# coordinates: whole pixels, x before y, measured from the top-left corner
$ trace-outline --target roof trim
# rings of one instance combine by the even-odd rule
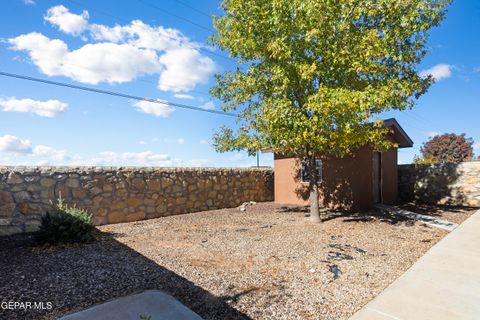
[[[386,127],[392,127],[394,130],[394,135],[398,143],[400,149],[401,148],[405,148],[412,147],[414,143],[413,141],[403,129],[395,118],[391,118],[383,120],[385,128]]]
[[[395,118],[391,118],[383,120],[383,126],[386,127],[392,127],[394,130],[394,136],[395,140],[398,144],[399,149],[400,148],[407,148],[412,147],[414,143],[413,141],[403,129]],[[263,153],[269,153],[274,152],[273,148],[265,148],[260,150]]]

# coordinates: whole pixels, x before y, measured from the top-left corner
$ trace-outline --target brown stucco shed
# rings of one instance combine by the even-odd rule
[[[393,204],[397,202],[397,148],[393,147],[384,152],[376,152],[369,146],[363,146],[352,154],[341,158],[335,157],[319,156],[317,167],[319,174],[319,198],[320,206],[324,207],[354,211],[369,209],[376,203]],[[308,205],[309,201],[308,182],[302,173],[303,165],[300,159],[285,156],[275,153],[274,158],[275,192],[275,203],[283,205]],[[384,125],[392,129],[390,137],[400,148],[413,147],[413,142],[394,118],[384,120]]]

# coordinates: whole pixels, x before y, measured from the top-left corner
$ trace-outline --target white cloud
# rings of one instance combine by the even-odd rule
[[[73,35],[78,35],[87,29],[88,25],[88,21],[89,15],[88,11],[83,11],[81,15],[70,13],[68,8],[67,8],[62,5],[58,5],[50,8],[44,17],[45,20],[52,24],[57,26],[62,32]]]
[[[19,154],[28,154],[32,153],[32,145],[30,141],[28,140],[24,140],[12,135],[8,135],[0,136],[0,152],[12,153]]]
[[[186,160],[178,158],[171,158],[170,156],[162,154],[158,154],[151,151],[140,152],[136,153],[128,152],[121,153],[108,151],[100,153],[97,157],[86,159],[78,159],[70,164],[75,165],[116,166],[144,166],[167,167],[201,167],[212,166],[212,162],[206,159],[192,159]]]
[[[172,158],[166,154],[156,153],[152,151],[134,152],[121,152],[107,151],[99,153],[95,156],[87,158],[82,157],[77,154],[73,155],[69,155],[67,150],[61,150],[45,145],[41,145],[32,146],[31,140],[21,139],[12,135],[0,136],[0,155],[3,162],[15,165],[83,165],[134,166],[184,167],[199,167],[212,166],[211,161],[204,159],[190,159],[186,160],[178,158]],[[175,140],[175,142],[183,141],[182,137]]]
[[[206,139],[202,139],[202,141],[201,139],[199,143],[202,145],[208,145],[209,143]]]
[[[198,84],[204,84],[208,82],[209,76],[216,71],[215,63],[209,58],[201,55],[197,50],[188,48],[181,48],[167,51],[166,53],[161,56],[159,60],[164,65],[164,70],[161,72],[158,84],[159,89],[163,91],[171,91],[178,92],[191,90]]]
[[[157,58],[154,52],[141,50],[127,46],[108,43],[88,44],[77,50],[69,52],[66,44],[62,41],[57,39],[52,40],[39,33],[32,33],[9,39],[13,50],[27,50],[33,63],[39,67],[40,71],[50,76],[62,75],[81,82],[95,84],[104,81],[112,83],[115,82],[121,83],[131,81],[138,75],[144,73],[152,73],[154,69],[158,69]]]
[[[423,70],[419,73],[420,77],[424,78],[428,76],[432,76],[435,81],[439,81],[446,78],[450,77],[452,73],[452,70],[453,66],[448,64],[438,64],[429,69]]]
[[[95,44],[88,44],[77,50],[70,52],[65,56],[64,65],[64,75],[81,82],[95,84],[100,82],[119,83],[130,82],[140,75],[145,74],[152,74],[160,70],[156,53],[151,50],[143,50],[124,44],[119,45],[111,43],[99,43]]]
[[[70,158],[67,154],[67,150],[58,150],[54,148],[48,146],[42,145],[38,145],[33,148],[32,156],[44,157],[53,158],[54,160],[63,161],[69,160]]]
[[[170,160],[170,156],[162,154],[155,153],[151,151],[137,152],[125,152],[121,153],[109,151],[99,153],[99,157],[91,159],[92,161],[98,164],[103,164],[114,165],[118,164],[123,165],[140,165],[151,166],[162,165],[166,161]]]
[[[91,36],[96,40],[103,41],[105,40],[111,42],[118,43],[125,39],[126,34],[124,28],[121,26],[117,25],[113,27],[109,27],[104,25],[92,24],[90,27]]]
[[[170,115],[175,109],[169,106],[165,101],[158,99],[159,102],[163,102],[166,104],[152,102],[150,101],[138,101],[133,104],[139,111],[149,114],[152,114],[158,117],[166,118],[170,116]]]
[[[36,4],[35,1],[31,0],[23,0],[24,4],[27,5],[34,5]]]
[[[140,145],[146,145],[147,143],[148,142],[142,140],[138,142]]]
[[[39,33],[31,33],[8,39],[12,50],[27,51],[32,62],[45,74],[51,76],[65,76],[76,81],[92,84],[97,84],[101,82],[116,83],[129,82],[144,74],[159,74],[158,88],[163,91],[179,92],[192,90],[196,85],[207,83],[209,78],[216,70],[215,62],[199,52],[200,45],[191,41],[178,30],[159,26],[151,26],[139,20],[135,20],[126,25],[116,25],[112,27],[99,24],[90,24],[88,11],[84,11],[80,14],[71,13],[68,8],[60,5],[50,8],[44,18],[65,33],[81,37],[87,42],[87,31],[92,40],[101,42],[89,43],[77,49],[70,50],[64,41],[57,39],[51,39]]]
[[[15,136],[11,135],[0,136],[0,152],[2,152],[28,156],[32,157],[47,158],[59,161],[66,161],[71,158],[67,155],[67,150],[60,150],[44,145],[39,145],[33,146],[30,140],[25,139],[21,139]]]
[[[107,151],[99,154],[99,156],[90,159],[78,161],[77,162],[83,165],[119,165],[142,166],[174,167],[200,167],[210,165],[212,165],[210,161],[205,159],[193,159],[187,160],[176,158],[171,158],[169,155],[156,153],[151,151],[137,152],[119,152]]]
[[[69,51],[67,44],[57,39],[52,40],[40,33],[30,33],[7,40],[12,45],[11,49],[19,51],[23,50],[27,51],[33,63],[45,74],[51,76],[57,76],[62,75],[83,83],[96,84],[100,82],[119,83],[128,82],[143,74],[151,74],[159,71],[160,67],[156,53],[151,50],[140,49],[124,44],[104,43],[88,44],[76,50]]]
[[[0,136],[0,155],[2,160],[15,165],[25,164],[26,165],[98,165],[121,166],[129,165],[136,166],[184,167],[191,167],[212,166],[212,161],[205,159],[188,159],[172,158],[168,155],[154,152],[149,150],[141,152],[121,152],[107,151],[99,153],[95,156],[87,158],[81,157],[79,154],[69,155],[67,151],[40,144],[33,146],[31,141],[26,139],[21,139],[15,136],[6,134],[8,135]],[[182,144],[185,142],[184,138],[177,138],[169,141]]]
[[[184,35],[179,31],[175,29],[159,27],[153,27],[139,20],[133,20],[130,24],[122,26],[118,25],[112,27],[96,24],[91,24],[89,28],[93,39],[101,41],[108,41],[118,43],[128,43],[140,48],[152,49],[162,51],[184,47],[196,49],[200,47],[198,44],[192,42]]]
[[[28,112],[36,114],[43,117],[55,117],[58,113],[66,111],[68,107],[68,104],[61,102],[57,100],[53,100],[41,101],[29,99],[18,99],[14,97],[4,99],[0,99],[0,108],[7,112]]]
[[[472,146],[474,150],[480,150],[480,144],[478,141],[476,144],[475,142]]]
[[[191,95],[187,94],[174,94],[174,98],[175,97],[179,99],[184,99],[191,100],[195,99],[195,97]]]
[[[215,108],[215,106],[213,102],[209,101],[210,102],[207,102],[200,106],[200,108],[207,110],[214,110]]]
[[[62,74],[62,62],[65,56],[68,52],[68,46],[62,41],[57,39],[52,40],[41,34],[36,32],[22,35],[15,38],[8,39],[8,42],[12,45],[11,50],[21,51],[23,50],[28,51],[31,61],[39,68],[42,73],[52,76]]]

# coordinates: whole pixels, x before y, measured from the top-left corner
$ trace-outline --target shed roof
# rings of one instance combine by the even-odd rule
[[[412,140],[403,129],[400,125],[395,118],[388,118],[390,119],[383,120],[384,124],[385,127],[392,128],[393,130],[393,136],[395,140],[398,144],[399,148],[404,148],[411,147],[413,146],[413,142]]]
[[[399,148],[405,148],[412,147],[414,143],[413,142],[413,141],[407,134],[395,118],[391,118],[383,120],[384,123],[384,127],[392,128],[393,130],[393,137]],[[261,150],[262,153],[274,152],[272,148],[266,148]]]

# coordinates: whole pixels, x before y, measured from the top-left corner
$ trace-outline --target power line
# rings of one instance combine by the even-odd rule
[[[233,113],[214,110],[210,110],[199,107],[182,104],[166,101],[160,101],[155,99],[143,97],[117,92],[98,89],[82,86],[65,83],[37,78],[28,76],[0,71],[0,75],[3,76],[20,79],[53,85],[75,89],[102,94],[126,98],[134,100],[151,102],[169,106],[193,110],[198,111],[205,112],[227,116],[236,117],[240,115]]]
[[[137,1],[149,6],[159,11],[169,15],[186,22],[191,24],[197,27],[210,32],[215,32],[212,28],[206,27],[195,22],[189,19],[183,17],[171,12],[166,10],[151,3],[141,0],[137,0]]]
[[[190,5],[189,4],[179,0],[175,0],[176,2],[181,4],[186,7],[187,7],[196,12],[200,14],[209,18],[211,18],[211,14],[209,14]]]
[[[183,43],[182,42],[181,46],[192,49],[201,51],[202,52],[206,54],[214,56],[225,60],[232,61],[236,62],[236,60],[232,58],[215,52],[205,48],[206,47],[190,45]],[[89,10],[94,11],[106,16],[122,21],[126,23],[130,23],[130,20],[128,19],[117,16],[96,8],[90,5],[87,5],[75,0],[68,0],[73,3],[74,3],[79,6],[88,8]],[[179,42],[177,38],[172,37],[167,34],[162,35],[171,40]]]

